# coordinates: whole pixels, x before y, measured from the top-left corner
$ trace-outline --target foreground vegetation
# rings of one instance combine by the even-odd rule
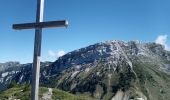
[[[0,93],[0,100],[10,100],[8,99],[12,100],[16,99],[25,100],[30,100],[31,96],[31,89],[30,85],[26,84],[19,85],[14,82],[12,82],[8,88],[8,89],[1,92]],[[53,94],[51,99],[54,100],[94,100],[94,99],[84,96],[78,96],[64,91],[57,89],[51,89],[53,90],[52,93]],[[44,99],[42,98],[44,93],[48,92],[48,88],[44,87],[40,87],[39,95],[39,99],[42,100]]]

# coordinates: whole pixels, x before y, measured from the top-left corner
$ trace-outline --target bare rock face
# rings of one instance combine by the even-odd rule
[[[113,96],[111,100],[147,100],[147,97],[141,93],[138,92],[138,97],[130,98],[129,95],[131,95],[127,92],[124,92],[120,90],[118,91],[117,92],[114,97]]]
[[[113,96],[112,100],[129,100],[129,96],[125,93],[122,91],[118,91],[114,97]]]

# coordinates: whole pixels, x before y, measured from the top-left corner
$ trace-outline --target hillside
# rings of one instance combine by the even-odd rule
[[[150,100],[168,100],[170,97],[169,92],[170,94],[170,52],[165,50],[163,46],[158,44],[152,43],[142,43],[138,41],[131,41],[127,42],[123,41],[106,41],[73,51],[61,57],[53,63],[42,63],[41,68],[41,73],[40,84],[45,87],[56,88],[77,95],[83,95],[97,99],[106,100],[127,100],[131,99]],[[14,80],[20,84],[25,82],[30,83],[31,73],[31,67],[22,66],[22,70],[21,70],[14,74],[8,74],[3,77],[3,81],[2,85],[8,86],[11,81]],[[10,73],[9,70],[2,72],[1,77],[5,73]],[[7,84],[3,84],[8,80]]]
[[[39,98],[41,100],[53,100],[51,99],[56,100],[87,100],[88,97],[88,100],[95,100],[89,97],[81,96],[77,96],[73,94],[66,92],[65,92],[61,90],[52,88],[40,87]],[[30,90],[30,85],[26,84],[19,85],[15,84],[16,85],[12,85],[9,87],[10,88],[2,92],[0,92],[0,100],[12,100],[16,99],[25,100],[30,100],[31,96],[30,97],[31,93],[30,95],[31,88]],[[51,93],[50,94],[49,89],[51,89]]]
[[[111,99],[116,100],[122,100],[123,98],[126,100],[130,99],[140,98],[144,100],[166,100],[170,97],[168,94],[170,91],[170,60],[170,53],[164,50],[164,47],[158,44],[152,43],[148,43],[144,44],[137,41],[126,42],[122,41],[107,41],[107,42],[95,44],[72,52],[62,57],[51,65],[51,66],[47,72],[47,76],[50,76],[49,82],[50,86],[56,87],[61,89],[67,91],[71,92],[75,94],[84,94],[95,97],[96,99],[109,100]],[[64,70],[60,72],[59,70]],[[116,99],[118,94],[118,99]]]

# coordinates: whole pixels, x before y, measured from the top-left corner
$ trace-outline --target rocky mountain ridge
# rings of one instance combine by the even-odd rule
[[[169,75],[170,71],[170,52],[165,50],[163,46],[155,43],[142,43],[138,41],[133,41],[127,42],[123,41],[119,41],[113,40],[115,41],[108,41],[95,44],[69,53],[61,57],[53,63],[41,63],[41,75],[40,82],[42,85],[60,88],[60,89],[76,94],[84,94],[93,97],[97,99],[110,100],[110,99],[115,100],[123,100],[121,99],[114,99],[119,95],[125,96],[127,100],[130,98],[141,98],[144,100],[164,100],[169,97],[167,94],[169,90],[170,93],[170,87],[168,84],[170,81]],[[13,79],[18,83],[30,82],[31,76],[31,64],[26,64],[19,67],[18,72],[15,70],[16,73],[12,72],[10,73],[8,68],[4,71],[1,72],[1,77],[0,85],[6,87]],[[155,89],[154,89],[156,85],[159,86]],[[20,66],[17,64],[14,66]]]

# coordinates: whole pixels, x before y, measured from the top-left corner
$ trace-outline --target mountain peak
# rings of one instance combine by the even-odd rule
[[[68,53],[61,57],[53,63],[47,62],[41,63],[41,74],[40,83],[49,87],[57,87],[63,90],[68,91],[74,93],[87,93],[97,99],[110,100],[116,98],[119,94],[126,95],[128,100],[128,98],[132,99],[137,97],[145,99],[148,98],[147,100],[163,100],[161,94],[165,91],[170,92],[170,90],[167,90],[166,87],[170,83],[169,79],[170,71],[170,52],[166,51],[163,46],[155,43],[143,43],[139,41],[130,41],[126,42],[126,41],[113,40],[111,41],[107,41],[94,44]],[[21,64],[1,72],[0,84],[1,84],[3,90],[13,79],[18,83],[31,82],[31,72],[32,64]],[[157,91],[156,95],[151,93],[156,93],[153,91]],[[147,95],[152,95],[152,98],[151,98]],[[149,90],[153,92],[145,92]],[[167,99],[170,95],[166,95]],[[163,92],[159,93],[161,89]],[[155,90],[155,85],[157,87]]]

